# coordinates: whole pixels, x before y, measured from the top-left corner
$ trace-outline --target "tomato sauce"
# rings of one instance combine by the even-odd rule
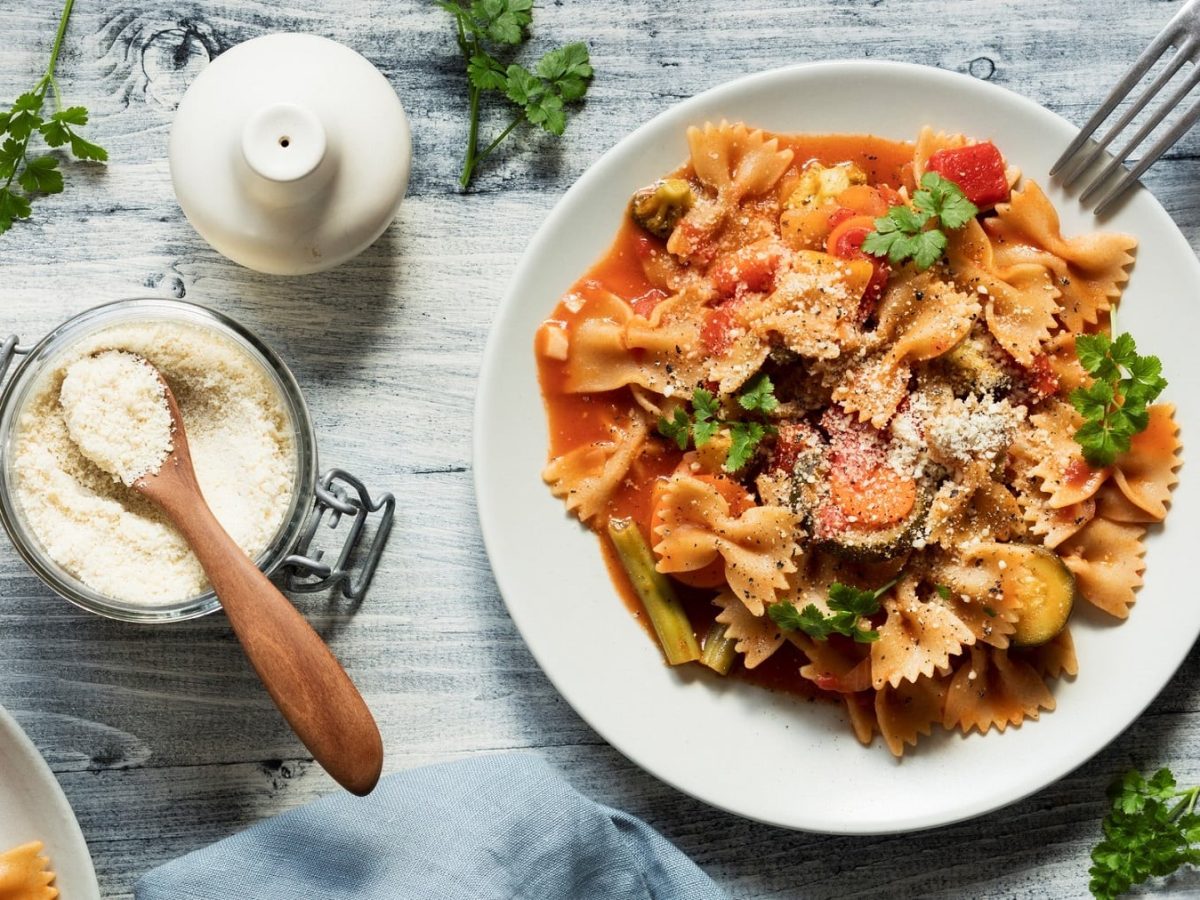
[[[586,309],[587,298],[605,290],[624,299],[645,316],[665,294],[647,273],[654,259],[668,260],[664,242],[647,234],[625,215],[610,250],[580,278],[547,319],[571,334]],[[544,354],[539,331],[536,357],[549,426],[550,456],[557,456],[581,445],[608,438],[611,425],[637,402],[628,388],[603,393],[575,394],[565,392],[565,364]],[[912,188],[911,167],[913,144],[864,135],[779,136],[780,145],[793,150],[795,160],[780,180],[780,196],[787,196],[807,162],[817,161],[827,165],[850,161],[865,171],[871,184]],[[651,544],[652,493],[655,482],[674,471],[683,454],[670,442],[654,440],[652,450],[640,458],[605,510],[608,516],[633,518]],[[797,676],[805,657],[791,645],[787,644],[755,670],[746,670],[739,661],[731,673],[766,688],[812,697],[839,699]],[[610,543],[600,534],[600,545],[614,583],[628,609],[653,637],[651,625]],[[700,640],[713,622],[717,609],[711,602],[714,592],[675,584]],[[764,198],[761,202],[777,215],[778,198]],[[689,176],[691,166],[684,166],[676,174]],[[577,312],[571,311],[581,300],[586,304]],[[599,516],[601,529],[607,516]]]

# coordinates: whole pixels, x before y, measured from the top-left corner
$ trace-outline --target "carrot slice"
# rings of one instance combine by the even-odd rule
[[[834,467],[830,476],[831,496],[838,507],[859,527],[880,528],[902,520],[912,509],[916,499],[916,484],[913,479],[904,477],[886,465],[855,471],[851,468]]]

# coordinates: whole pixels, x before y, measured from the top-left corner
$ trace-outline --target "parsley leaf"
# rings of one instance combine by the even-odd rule
[[[705,447],[723,428],[729,432],[730,446],[722,469],[729,473],[740,471],[751,459],[764,438],[777,430],[773,426],[753,421],[729,420],[720,418],[720,402],[716,395],[704,388],[698,388],[693,392],[691,416],[683,408],[675,408],[671,418],[659,417],[658,432],[676,443],[681,450],[686,450],[690,443],[697,448]],[[764,373],[751,380],[744,391],[737,397],[739,406],[749,412],[769,413],[779,406],[773,392],[774,388],[768,376]]]
[[[779,402],[774,395],[774,386],[769,376],[765,373],[761,373],[748,382],[738,399],[739,405],[747,411],[757,411],[769,414],[778,408]]]
[[[828,606],[831,614],[826,615],[814,604],[808,604],[801,610],[787,600],[772,604],[768,608],[768,614],[775,623],[786,630],[801,631],[818,640],[827,640],[833,633],[853,638],[856,642],[869,643],[879,639],[878,631],[861,628],[860,619],[879,611],[879,599],[897,583],[895,579],[875,590],[862,590],[837,582],[833,583],[829,589]]]
[[[721,428],[721,423],[715,419],[719,411],[719,404],[715,396],[708,390],[700,388],[694,392],[692,400],[694,415],[694,421],[692,429],[695,447],[700,448],[708,444]]]
[[[677,406],[671,419],[660,417],[657,426],[659,433],[676,443],[680,450],[687,450],[690,438],[691,420],[683,408]]]
[[[862,244],[863,251],[874,256],[885,256],[895,266],[911,259],[918,271],[926,270],[942,257],[948,242],[944,229],[954,230],[963,227],[979,213],[977,207],[967,199],[958,185],[934,172],[926,172],[920,181],[921,188],[914,193],[912,206],[900,205],[891,207],[885,215],[875,220],[875,229],[867,235]]]
[[[731,446],[723,467],[726,472],[734,473],[744,467],[768,432],[768,427],[756,422],[733,422],[728,425],[731,437]]]
[[[1127,332],[1113,339],[1102,333],[1093,335],[1078,335],[1075,339],[1076,352],[1082,366],[1094,380],[1090,385],[1078,387],[1069,396],[1070,402],[1085,420],[1074,436],[1089,464],[1099,467],[1111,465],[1118,455],[1130,449],[1132,437],[1145,430],[1149,422],[1148,407],[1167,385],[1158,357],[1138,355],[1135,341]]]
[[[929,216],[939,218],[941,227],[953,230],[960,229],[978,214],[979,210],[965,195],[956,183],[935,172],[925,172],[921,180],[919,189],[913,194],[913,203],[916,208]]]
[[[934,587],[936,592],[942,600],[950,600],[952,595],[951,589],[947,585],[938,583]]]
[[[1200,815],[1194,813],[1200,786],[1179,790],[1170,769],[1162,768],[1149,781],[1136,771],[1128,772],[1109,787],[1108,794],[1111,806],[1101,825],[1103,838],[1091,851],[1090,890],[1098,900],[1110,900],[1153,877],[1165,876],[1184,865],[1200,863]]]
[[[58,169],[59,161],[55,156],[46,155],[27,161],[25,169],[18,178],[19,185],[29,193],[58,193],[62,191],[64,186],[62,175]]]
[[[79,159],[101,161],[108,159],[104,148],[81,137],[76,130],[88,123],[88,111],[82,106],[59,108],[60,91],[54,74],[72,4],[68,3],[63,10],[46,71],[32,89],[18,96],[9,110],[0,112],[0,235],[9,230],[15,220],[28,218],[32,212],[31,202],[35,195],[55,194],[63,191],[64,183],[57,156],[48,155],[31,156],[31,143],[38,134],[48,147],[56,148],[69,143],[72,153]],[[42,112],[48,93],[53,96],[56,109],[47,119]]]
[[[454,17],[458,43],[466,65],[470,118],[466,157],[459,183],[464,191],[469,185],[478,166],[524,121],[556,136],[563,135],[567,124],[566,105],[583,99],[594,74],[587,46],[578,41],[550,51],[535,64],[533,71],[508,59],[513,49],[525,41],[532,18],[532,0],[473,0],[468,8],[458,0],[438,0],[438,4]],[[518,109],[507,127],[483,149],[479,150],[480,97],[486,92],[502,93]]]
[[[469,58],[467,69],[469,79],[472,85],[482,90],[505,91],[507,87],[507,76],[505,68],[498,60],[491,56],[483,53],[476,53]]]

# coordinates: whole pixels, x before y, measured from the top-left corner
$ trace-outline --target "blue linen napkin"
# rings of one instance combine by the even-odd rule
[[[341,792],[270,820],[148,872],[135,887],[136,900],[462,900],[616,900],[724,900],[725,894],[682,852],[638,818],[598,804],[576,792],[540,758],[526,753],[479,757],[390,775],[365,799]]]

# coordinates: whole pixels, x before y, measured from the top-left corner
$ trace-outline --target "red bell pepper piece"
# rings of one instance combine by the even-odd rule
[[[932,171],[957,184],[969,200],[979,207],[987,207],[1007,200],[1010,194],[1004,159],[993,143],[985,142],[960,148],[940,150],[931,155],[927,164],[927,170]]]
[[[858,312],[857,321],[859,326],[869,319],[886,289],[892,269],[885,259],[865,253],[861,247],[868,234],[874,230],[874,218],[862,215],[844,219],[835,227],[827,241],[827,252],[834,256],[845,259],[865,259],[871,262],[874,268],[872,276],[864,292]]]

